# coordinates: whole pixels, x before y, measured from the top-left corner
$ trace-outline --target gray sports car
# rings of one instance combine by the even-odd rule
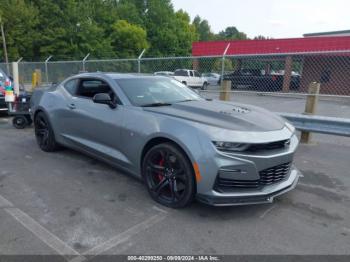
[[[298,145],[298,140],[293,126],[275,114],[257,107],[230,102],[215,101],[203,99],[195,92],[173,79],[165,77],[109,73],[86,73],[69,77],[57,86],[35,91],[31,100],[31,110],[34,121],[36,139],[40,148],[48,152],[56,150],[62,146],[77,150],[107,162],[135,176],[143,179],[152,198],[163,205],[175,208],[184,207],[196,198],[200,201],[212,205],[240,205],[272,202],[273,198],[292,189],[296,186],[300,173],[292,164],[295,151]]]

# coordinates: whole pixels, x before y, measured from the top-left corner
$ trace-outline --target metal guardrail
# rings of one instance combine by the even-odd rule
[[[320,133],[337,135],[342,136],[346,136],[350,137],[350,119],[345,118],[329,117],[320,116],[312,115],[299,114],[287,113],[278,113],[283,117],[290,121],[298,130],[305,131]]]

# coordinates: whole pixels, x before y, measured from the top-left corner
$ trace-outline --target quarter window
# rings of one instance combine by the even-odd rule
[[[71,80],[67,82],[64,84],[64,88],[72,95],[74,95],[76,92],[78,79],[74,79],[72,80]]]

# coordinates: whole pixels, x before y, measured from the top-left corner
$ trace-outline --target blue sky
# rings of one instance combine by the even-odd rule
[[[235,26],[241,31],[247,33],[249,37],[253,37],[257,35],[262,35],[277,38],[302,37],[303,33],[307,33],[350,29],[350,17],[349,13],[350,7],[350,0],[247,0],[172,0],[174,6],[176,10],[183,9],[189,13],[192,19],[198,14],[209,21],[213,32],[217,32],[229,26]]]

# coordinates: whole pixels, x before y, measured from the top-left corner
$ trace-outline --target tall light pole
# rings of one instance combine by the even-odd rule
[[[7,71],[8,75],[10,73],[9,71],[8,56],[7,51],[6,38],[4,32],[3,24],[1,14],[0,17],[0,27],[2,38],[3,45],[4,55],[5,62],[7,66]]]

